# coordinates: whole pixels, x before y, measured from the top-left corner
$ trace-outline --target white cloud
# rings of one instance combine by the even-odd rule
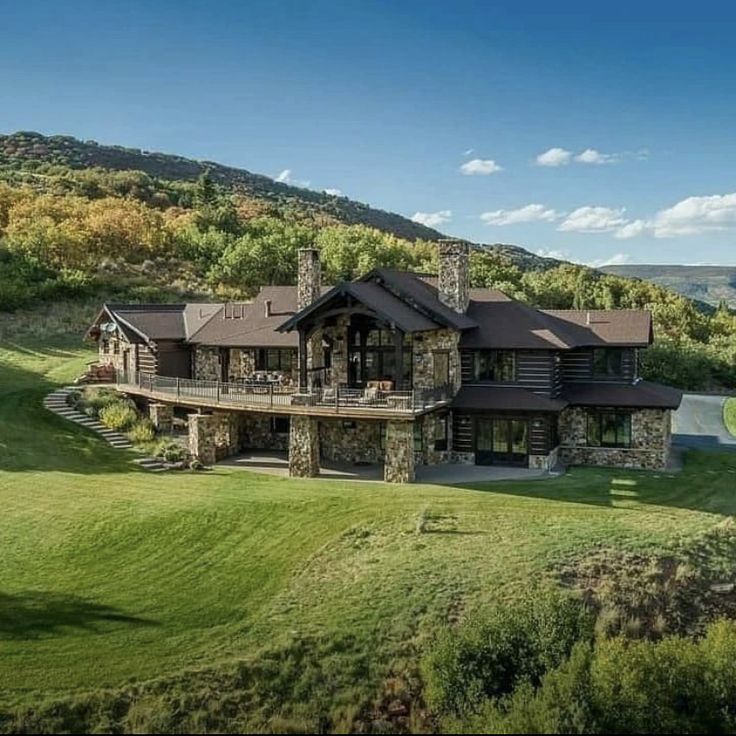
[[[588,148],[574,157],[574,161],[581,163],[599,165],[614,163],[620,160],[620,154],[605,154],[593,148]]]
[[[572,152],[559,147],[553,147],[542,153],[536,157],[536,164],[540,166],[551,167],[557,167],[569,164],[572,158]]]
[[[417,212],[411,217],[412,221],[419,223],[428,227],[437,227],[450,221],[452,217],[452,210],[442,210],[433,213]]]
[[[623,265],[631,263],[632,258],[629,254],[623,253],[617,253],[607,258],[594,260],[588,263],[591,267],[597,268],[614,265]]]
[[[463,152],[464,157],[465,156],[469,156],[473,153],[475,149],[471,148],[467,149]]]
[[[548,249],[540,248],[536,250],[536,255],[546,258],[550,258],[558,260],[566,260],[568,261],[573,260],[570,255],[568,251],[559,250],[555,249]]]
[[[466,162],[460,166],[460,171],[465,175],[488,175],[502,171],[504,169],[492,159],[480,159],[476,158]]]
[[[342,192],[340,189],[334,188],[328,188],[323,190],[326,194],[333,196],[342,196]]]
[[[558,227],[558,231],[577,232],[609,232],[628,224],[628,220],[624,216],[624,208],[616,209],[598,206],[583,206],[570,213]]]
[[[671,207],[658,212],[649,226],[656,238],[666,238],[704,233],[710,231],[727,229],[736,225],[736,192],[722,195],[694,196],[682,200]]]
[[[618,239],[630,239],[638,236],[644,233],[647,229],[648,225],[644,220],[640,219],[631,221],[621,227],[614,232],[614,237]]]
[[[275,181],[303,188],[308,188],[311,182],[308,180],[298,180],[292,178],[292,170],[287,168],[287,169],[282,170],[276,178]]]
[[[518,209],[504,210],[498,210],[485,212],[480,215],[480,219],[488,225],[496,225],[501,226],[538,221],[553,221],[563,216],[563,214],[556,211],[541,204],[529,204]]]

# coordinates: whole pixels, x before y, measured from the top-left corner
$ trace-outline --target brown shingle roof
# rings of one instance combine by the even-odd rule
[[[562,397],[572,405],[631,408],[650,408],[675,409],[679,407],[682,397],[682,390],[647,381],[639,381],[634,384],[623,384],[599,382],[594,382],[567,384],[563,390]]]
[[[568,329],[574,330],[577,336],[578,346],[613,345],[646,346],[652,341],[652,323],[650,311],[642,310],[543,310],[543,313],[568,324]],[[587,338],[590,342],[584,342]]]

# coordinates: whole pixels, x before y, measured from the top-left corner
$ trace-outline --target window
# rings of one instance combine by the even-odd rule
[[[291,372],[293,363],[293,351],[288,349],[259,349],[257,354],[256,365],[256,370]]]
[[[109,353],[109,342],[107,339],[103,339],[101,344],[102,346],[102,352],[105,354]]]
[[[272,433],[281,435],[289,433],[290,425],[289,416],[273,416],[271,419],[271,429]]]
[[[367,381],[378,380],[396,380],[396,349],[394,332],[387,330],[373,329],[365,331],[356,330],[350,334],[349,363],[349,384],[354,385],[364,385]],[[411,376],[411,342],[405,334],[404,340],[402,376],[405,387],[410,384]]]
[[[616,348],[597,348],[593,350],[593,373],[595,377],[622,376],[622,366],[623,350]]]
[[[414,451],[421,453],[423,449],[422,425],[418,422],[414,424],[413,435]]]
[[[437,451],[446,451],[448,448],[448,415],[444,415],[438,416],[435,425],[434,449]]]
[[[481,382],[492,382],[496,383],[511,382],[515,380],[516,367],[515,362],[515,355],[513,351],[500,350],[496,351],[485,350],[487,351],[479,351],[474,354],[473,372],[473,380]]]
[[[120,344],[119,340],[115,339],[113,341],[113,353],[115,354],[119,354],[120,350]]]
[[[631,447],[631,417],[629,413],[611,411],[590,412],[587,419],[587,442],[589,446],[598,447]]]

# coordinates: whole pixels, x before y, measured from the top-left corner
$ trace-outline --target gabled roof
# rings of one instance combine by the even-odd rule
[[[334,301],[342,301],[346,297],[351,297],[375,313],[377,317],[390,324],[394,324],[403,331],[408,333],[439,329],[443,325],[435,321],[421,311],[403,301],[377,281],[363,281],[351,282],[345,281],[326,292],[321,297],[281,324],[278,330],[287,331],[295,329],[298,324]]]
[[[188,341],[195,344],[236,347],[298,347],[298,336],[294,333],[281,333],[277,329],[285,320],[296,312],[297,291],[295,286],[268,286],[261,289],[252,302],[221,305],[199,329],[191,335]],[[267,301],[270,302],[268,315],[266,309]]]

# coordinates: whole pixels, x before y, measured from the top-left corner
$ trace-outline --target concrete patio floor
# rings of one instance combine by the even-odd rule
[[[420,466],[416,468],[416,480],[421,483],[443,485],[452,485],[507,480],[525,480],[550,478],[560,474],[556,471],[551,472],[515,467],[466,465],[459,464]],[[232,467],[248,471],[288,477],[288,458],[286,452],[262,451],[247,451],[218,462],[219,466]],[[383,465],[356,465],[332,463],[323,461],[319,477],[325,479],[378,482],[383,480]]]

